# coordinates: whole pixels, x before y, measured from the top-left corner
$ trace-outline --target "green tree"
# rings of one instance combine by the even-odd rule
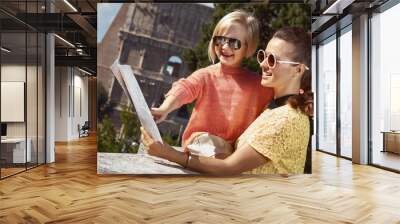
[[[117,103],[108,100],[108,94],[104,86],[100,83],[99,83],[97,87],[97,98],[98,118],[98,122],[101,123],[104,117],[108,116],[109,117],[110,117],[113,111],[116,104]]]
[[[120,118],[123,125],[122,133],[122,137],[120,140],[120,142],[122,146],[121,150],[122,152],[137,153],[139,146],[140,127],[140,123],[136,116],[133,112],[132,113],[128,107],[124,106],[123,109],[120,114]]]
[[[99,127],[98,147],[98,151],[101,152],[120,152],[120,143],[119,145],[116,139],[116,132],[113,124],[111,120],[108,116],[105,116],[102,121],[102,122]]]
[[[231,4],[214,4],[214,12],[210,23],[203,25],[201,39],[193,49],[188,49],[183,52],[183,58],[189,69],[193,71],[211,64],[208,58],[207,51],[209,42],[211,38],[214,28],[220,19],[227,14],[238,9],[241,9],[251,13],[260,21],[260,39],[258,47],[260,49],[265,49],[267,42],[275,31],[280,28],[286,26],[292,26],[301,27],[309,31],[311,23],[311,7],[307,4],[248,4],[233,3]],[[253,71],[259,71],[259,67],[255,58],[251,58],[243,61],[243,66]]]
[[[180,144],[179,143],[177,140],[178,140],[178,136],[172,136],[169,134],[163,134],[162,136],[163,142],[168,144],[172,146],[176,146]]]
[[[110,118],[106,115],[103,119],[99,129],[98,148],[98,152],[105,152],[120,153],[124,152],[131,153],[137,153],[139,146],[140,129],[139,131],[140,124],[135,114],[130,111],[128,107],[123,107],[123,109],[120,113],[120,117],[123,128],[122,129],[121,138],[117,138],[117,134],[114,126]]]

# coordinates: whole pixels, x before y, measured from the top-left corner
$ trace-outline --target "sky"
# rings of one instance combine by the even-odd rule
[[[102,3],[98,5],[97,28],[97,41],[99,44],[103,38],[105,34],[119,10],[122,5],[122,3]]]
[[[215,3],[197,3],[200,4],[205,5],[209,7],[214,8],[213,4]]]
[[[113,20],[117,14],[119,10],[122,5],[122,3],[99,3],[98,6],[97,27],[97,42],[100,43]],[[213,8],[213,3],[198,3],[212,8]]]

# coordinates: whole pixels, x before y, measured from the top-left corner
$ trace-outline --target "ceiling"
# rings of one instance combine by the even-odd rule
[[[40,33],[49,32],[57,34],[55,42],[56,66],[76,66],[88,71],[94,75],[96,72],[96,50],[97,46],[96,39],[97,17],[96,4],[102,1],[92,0],[0,0],[0,25],[2,32],[2,45],[13,51],[6,55],[17,58],[26,55],[31,57],[37,49],[33,44],[26,45],[25,38],[29,41],[33,38],[28,32]],[[26,52],[24,46],[28,46]],[[27,31],[27,35],[23,34]]]

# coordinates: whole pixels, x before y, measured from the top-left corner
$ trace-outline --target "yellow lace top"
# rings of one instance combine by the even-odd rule
[[[235,148],[240,150],[240,147],[244,144],[248,144],[255,150],[267,158],[269,162],[246,173],[257,174],[299,174],[304,172],[304,168],[309,137],[309,118],[299,110],[293,108],[289,105],[285,105],[271,110],[269,109],[265,110],[247,129],[238,139]]]

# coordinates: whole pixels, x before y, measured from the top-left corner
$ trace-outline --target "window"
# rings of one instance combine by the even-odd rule
[[[339,53],[340,51],[340,150],[341,156],[352,158],[352,35],[351,26],[349,26],[343,30],[339,40],[340,48]]]
[[[317,52],[318,67],[317,76],[318,74],[317,92],[318,102],[317,123],[318,131],[317,148],[320,150],[336,154],[336,135],[337,131],[336,124],[336,57],[336,36],[334,35],[319,45]]]
[[[2,138],[0,146],[0,178],[4,178],[11,175],[18,173],[45,163],[45,70],[45,60],[46,56],[45,47],[46,41],[45,34],[26,26],[12,17],[4,13],[0,12],[0,17],[3,23],[0,32],[0,76],[1,88],[0,109],[2,115],[3,115],[0,122],[5,129],[2,134]],[[33,2],[18,2],[18,13],[39,13],[43,10],[40,6],[44,5],[44,1],[37,1]],[[4,3],[12,9],[15,9],[16,3]],[[12,97],[4,98],[6,96],[13,96],[14,101],[8,100]],[[12,105],[15,110],[10,109]]]
[[[371,20],[371,95],[370,103],[371,129],[372,152],[371,156],[373,164],[382,166],[397,170],[400,170],[400,155],[392,152],[394,151],[388,148],[390,144],[394,143],[394,149],[400,149],[400,132],[395,132],[400,130],[400,105],[399,101],[400,89],[400,70],[398,58],[400,47],[398,40],[400,39],[400,33],[396,28],[400,19],[400,4],[399,4],[379,14],[374,14]],[[387,138],[390,134],[392,137],[384,139],[386,134]]]
[[[179,74],[180,68],[182,64],[182,60],[177,56],[171,56],[168,61],[165,67],[165,73],[171,76],[175,76],[175,77],[179,76]]]

